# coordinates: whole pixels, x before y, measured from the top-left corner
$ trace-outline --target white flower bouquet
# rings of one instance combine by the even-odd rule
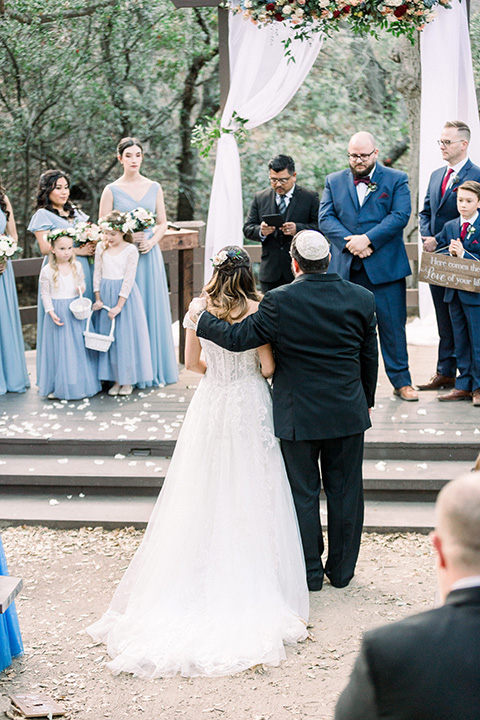
[[[14,259],[17,255],[21,253],[21,249],[18,245],[18,242],[8,235],[4,234],[0,234],[0,263],[4,263],[10,259]]]
[[[75,225],[76,234],[75,245],[80,246],[92,242],[96,244],[101,238],[102,228],[98,225],[91,222],[80,222]],[[93,264],[95,259],[91,256],[88,256],[88,260],[89,264]]]
[[[152,212],[140,207],[126,213],[125,214],[126,217],[124,225],[125,231],[129,231],[133,233],[145,231],[147,229],[155,226],[155,216]]]

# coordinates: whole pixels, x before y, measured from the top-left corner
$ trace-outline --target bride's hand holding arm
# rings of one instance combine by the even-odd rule
[[[186,329],[185,358],[185,368],[187,369],[204,375],[207,369],[205,361],[201,359],[201,345],[199,340],[197,337],[195,330],[190,329]]]
[[[275,369],[275,362],[273,352],[270,344],[267,344],[257,348],[258,353],[261,366],[261,372],[264,377],[267,378],[271,377],[274,373]]]

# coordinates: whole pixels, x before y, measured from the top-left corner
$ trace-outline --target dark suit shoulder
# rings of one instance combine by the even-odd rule
[[[296,185],[294,194],[300,196],[304,196],[305,198],[309,197],[312,199],[314,199],[318,197],[318,193],[316,191],[310,190],[298,185]]]

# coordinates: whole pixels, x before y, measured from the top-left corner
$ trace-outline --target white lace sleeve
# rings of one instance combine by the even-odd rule
[[[77,286],[81,288],[82,294],[85,292],[86,287],[85,276],[82,265],[81,266],[80,262],[76,261],[77,281],[78,279]]]
[[[103,262],[103,247],[101,241],[97,245],[95,253],[94,275],[93,278],[93,288],[94,292],[99,292],[100,288],[100,284],[102,276]]]
[[[54,310],[53,305],[51,294],[51,273],[50,268],[47,266],[41,269],[39,279],[40,293],[45,312],[48,313]]]
[[[128,298],[129,295],[135,282],[136,273],[139,259],[139,253],[137,248],[133,245],[131,245],[131,250],[127,253],[128,257],[124,278],[119,294],[120,297]]]
[[[186,329],[190,329],[196,331],[197,327],[197,325],[190,319],[188,311],[183,320],[183,327]]]

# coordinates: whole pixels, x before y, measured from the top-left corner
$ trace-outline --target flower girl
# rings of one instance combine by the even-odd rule
[[[40,395],[53,399],[78,399],[95,395],[101,390],[101,385],[97,377],[97,359],[95,354],[85,348],[83,333],[85,329],[85,321],[76,319],[69,307],[72,299],[85,290],[85,280],[82,266],[75,258],[73,248],[76,233],[73,228],[61,228],[48,232],[47,239],[51,246],[48,263],[42,269],[40,275],[40,292],[45,311],[45,323],[40,350],[41,356],[40,373],[38,381]]]
[[[111,328],[111,322],[116,318],[115,333],[115,340],[108,351],[99,355],[99,379],[103,381],[113,381],[113,386],[108,390],[109,395],[130,395],[134,386],[144,387],[153,385],[153,374],[147,323],[143,303],[135,279],[139,255],[138,250],[133,243],[133,234],[129,231],[126,215],[114,210],[104,218],[100,219],[99,224],[103,232],[103,241],[98,244],[95,257],[94,288],[96,301],[92,309],[99,310],[105,305],[109,310],[100,313],[96,326],[98,333],[108,335]]]

